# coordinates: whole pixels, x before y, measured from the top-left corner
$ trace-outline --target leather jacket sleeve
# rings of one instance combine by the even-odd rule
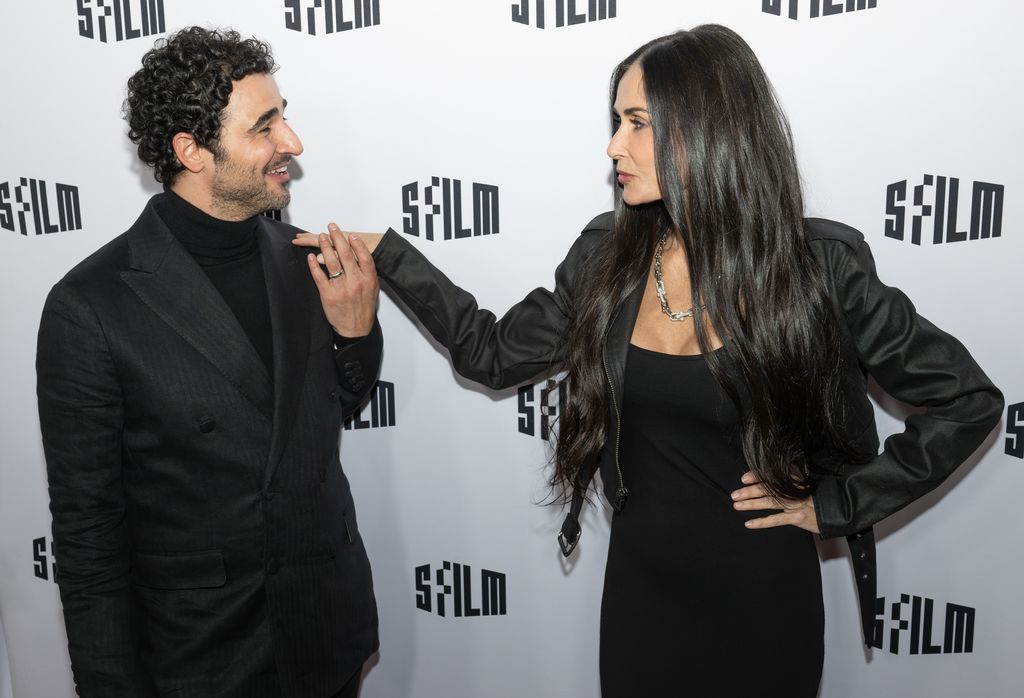
[[[906,403],[926,409],[908,418],[905,431],[886,438],[882,452],[864,465],[848,465],[836,475],[822,477],[813,498],[822,537],[844,536],[867,528],[935,488],[983,442],[1002,415],[1003,397],[960,342],[917,314],[912,302],[900,291],[879,281],[869,248],[860,233],[828,221],[810,221],[822,234],[811,237],[830,277],[834,304],[861,366],[887,393]]]
[[[479,308],[474,296],[453,283],[402,236],[389,229],[374,251],[374,260],[379,277],[386,283],[391,293],[405,304],[436,340],[448,349],[455,370],[464,377],[494,389],[500,389],[521,384],[550,368],[562,359],[561,347],[570,316],[576,274],[597,236],[583,235],[576,240],[565,259],[556,269],[554,291],[538,287],[513,306],[499,319],[489,310]]]

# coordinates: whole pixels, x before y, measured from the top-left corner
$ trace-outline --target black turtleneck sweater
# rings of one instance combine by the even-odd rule
[[[200,266],[231,309],[271,376],[273,376],[273,347],[269,305],[257,233],[257,215],[239,222],[221,220],[211,216],[189,203],[165,186],[165,195],[155,202],[156,211],[175,237]]]

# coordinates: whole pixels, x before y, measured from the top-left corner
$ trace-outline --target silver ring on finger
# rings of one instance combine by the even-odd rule
[[[340,277],[344,275],[344,269],[342,269],[335,273],[333,273],[328,275],[328,279],[332,280]]]

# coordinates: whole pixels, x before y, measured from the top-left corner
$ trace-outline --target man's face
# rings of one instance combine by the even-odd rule
[[[235,82],[222,121],[221,131],[214,154],[214,168],[209,183],[214,215],[225,220],[241,220],[268,210],[286,206],[290,199],[287,184],[289,177],[287,167],[292,157],[303,152],[303,145],[284,119],[285,102],[280,95],[275,81],[270,74],[253,74]]]

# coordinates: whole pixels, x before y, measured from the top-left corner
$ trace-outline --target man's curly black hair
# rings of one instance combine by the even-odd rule
[[[222,114],[232,92],[232,83],[251,74],[272,73],[276,68],[269,45],[253,38],[243,40],[235,30],[211,30],[193,26],[179,31],[164,40],[160,40],[142,57],[142,66],[128,81],[123,113],[129,127],[128,136],[137,145],[140,159],[154,168],[154,177],[159,182],[172,183],[183,169],[172,148],[172,137],[179,132],[191,133],[197,143],[217,153]]]

